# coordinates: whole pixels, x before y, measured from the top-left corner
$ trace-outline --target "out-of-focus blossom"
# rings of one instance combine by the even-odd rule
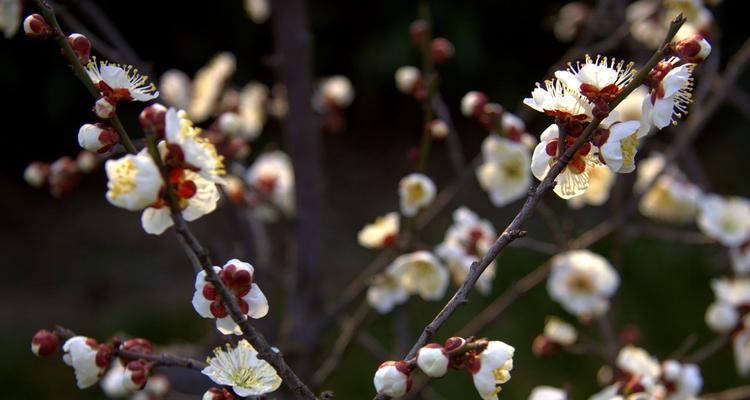
[[[222,52],[213,57],[208,64],[199,70],[196,74],[193,82],[190,103],[187,109],[188,114],[193,121],[198,122],[202,122],[212,115],[215,109],[221,94],[226,83],[236,70],[236,61],[234,55],[228,52]]]
[[[615,181],[615,174],[606,165],[592,165],[588,170],[589,186],[582,195],[567,199],[567,203],[571,208],[578,209],[585,205],[598,206],[603,205],[609,198],[611,189]]]
[[[688,182],[680,172],[672,168],[667,168],[665,173],[658,177],[658,173],[665,169],[665,158],[660,154],[655,154],[639,162],[637,179],[634,187],[635,191],[641,193],[646,190],[649,183],[656,179],[653,185],[643,196],[639,203],[639,211],[645,216],[661,221],[676,224],[682,224],[693,221],[698,213],[700,200],[703,195],[701,190],[696,186]]]
[[[667,400],[691,400],[696,399],[701,390],[703,385],[703,381],[700,369],[696,364],[682,364],[674,360],[667,360],[662,363],[662,378],[663,384],[666,388],[668,393]]]
[[[529,400],[567,400],[567,393],[563,390],[558,388],[547,386],[536,386],[532,391],[528,399]]]
[[[178,109],[189,109],[192,93],[192,83],[190,77],[181,70],[171,69],[164,72],[161,76],[159,84],[159,89],[161,94],[161,98],[165,103]]]
[[[427,251],[418,251],[416,252],[402,255],[396,258],[389,266],[386,271],[397,280],[402,287],[410,294],[418,294],[422,299],[430,301],[438,300],[443,297],[448,286],[449,281],[448,272],[441,262],[431,253]]]
[[[740,245],[730,248],[730,257],[733,269],[736,275],[748,275],[750,272],[750,242],[746,242]]]
[[[236,259],[231,259],[223,267],[213,266],[214,270],[227,289],[234,297],[243,315],[256,319],[262,318],[268,313],[269,307],[267,299],[259,287],[254,281],[254,266]],[[216,328],[223,334],[242,334],[240,327],[235,323],[222,299],[213,283],[208,282],[206,272],[202,271],[197,274],[195,285],[195,290],[192,303],[198,314],[205,318],[216,318]]]
[[[366,297],[369,304],[377,311],[382,314],[387,314],[397,305],[405,303],[409,296],[409,294],[400,283],[398,279],[387,272],[375,276],[368,289]]]
[[[210,357],[207,361],[209,365],[201,371],[205,375],[217,384],[230,386],[237,395],[242,397],[255,396],[261,396],[275,391],[280,387],[282,380],[271,365],[267,362],[258,358],[258,352],[246,340],[242,338],[233,349],[228,343],[225,350],[218,348],[214,349],[214,357]]]
[[[351,82],[346,76],[339,75],[328,77],[320,80],[318,87],[318,91],[316,95],[316,99],[314,103],[320,112],[324,112],[332,108],[343,109],[348,107],[353,101],[355,93]]]
[[[113,350],[111,345],[103,344],[99,344],[93,339],[82,336],[76,336],[67,340],[63,346],[63,361],[74,369],[78,387],[82,389],[89,387],[97,383],[99,379],[103,376],[110,362]]]
[[[573,41],[578,34],[584,22],[590,13],[590,8],[582,2],[574,1],[563,6],[559,11],[557,18],[553,27],[553,32],[558,39],[564,42],[568,42]]]
[[[658,360],[650,355],[648,352],[641,348],[633,346],[627,346],[620,350],[616,360],[616,364],[619,369],[628,373],[634,377],[638,377],[640,384],[648,389],[654,386],[657,382],[661,375],[661,368]]]
[[[622,121],[631,121],[629,120],[641,121],[642,113],[642,107],[644,99],[649,95],[649,90],[644,86],[642,85],[637,88],[620,103],[614,110],[619,113]],[[649,132],[639,132],[639,137],[647,136],[645,135]]]
[[[46,183],[49,172],[49,165],[45,163],[36,161],[29,164],[24,171],[23,175],[24,179],[29,185],[33,187],[38,188],[42,187]]]
[[[745,377],[750,373],[750,315],[746,315],[742,320],[741,329],[732,339],[732,344],[736,368],[740,376]]]
[[[421,73],[418,68],[411,66],[402,66],[395,71],[395,81],[397,89],[404,94],[413,94],[416,88],[421,83]]]
[[[256,198],[257,205],[256,209],[262,218],[268,221],[273,221],[280,217],[271,206],[264,204],[264,200],[271,201],[277,206],[289,217],[295,213],[295,181],[291,162],[288,156],[280,151],[273,151],[260,155],[246,173],[245,179],[248,185],[261,192],[265,198]]]
[[[529,167],[531,160],[529,148],[522,143],[490,134],[484,141],[482,145],[483,162],[477,169],[476,174],[481,187],[490,194],[490,198],[495,206],[501,207],[525,196],[531,184],[531,172]]]
[[[750,201],[744,198],[736,197],[723,197],[713,194],[705,195],[700,203],[700,213],[697,219],[697,223],[701,230],[708,236],[718,241],[725,246],[732,247],[738,246],[746,242],[750,239]]]
[[[462,98],[461,103],[461,111],[464,116],[469,117],[479,117],[484,107],[488,102],[488,98],[484,93],[477,91],[470,91],[465,94]]]
[[[254,23],[259,24],[265,22],[268,18],[270,14],[271,9],[269,0],[244,0],[244,6],[247,13],[249,17]]]
[[[609,299],[615,292],[619,285],[619,276],[609,262],[603,257],[587,250],[572,250],[555,256],[552,260],[551,273],[547,283],[547,289],[552,299],[560,303],[566,310],[582,319],[588,319],[603,314],[609,308]]]
[[[577,341],[578,335],[574,326],[556,317],[551,317],[546,320],[543,334],[547,339],[562,346],[569,346],[573,344]]]
[[[399,191],[401,211],[403,215],[411,217],[416,215],[422,209],[431,204],[435,197],[436,193],[436,187],[432,180],[424,174],[417,173],[413,173],[401,179],[399,183]]]
[[[15,35],[21,23],[22,11],[22,2],[19,0],[0,0],[0,28],[6,38],[10,38]]]
[[[715,301],[709,307],[705,316],[708,326],[715,331],[721,333],[729,332],[736,328],[739,323],[745,308],[750,304],[750,278],[742,277],[726,278],[714,279],[711,284],[715,297]]]
[[[381,248],[392,245],[395,243],[399,231],[400,217],[397,212],[392,212],[377,218],[374,223],[367,225],[358,232],[358,241],[361,246],[368,248]]]

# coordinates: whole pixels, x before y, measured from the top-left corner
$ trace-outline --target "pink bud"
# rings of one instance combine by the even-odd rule
[[[96,124],[85,124],[79,129],[78,136],[79,145],[86,150],[98,153],[108,153],[120,140],[118,133],[108,126],[101,123]]]
[[[402,66],[395,71],[395,80],[397,89],[402,93],[407,94],[413,94],[417,86],[421,80],[421,73],[418,68],[411,66]]]
[[[462,346],[466,343],[466,339],[465,339],[461,337],[451,337],[446,340],[444,347],[446,351],[451,351],[459,348]]]
[[[139,121],[146,135],[153,135],[159,138],[164,138],[165,132],[165,119],[167,108],[160,104],[153,104],[144,108],[139,117]]]
[[[60,341],[60,337],[56,333],[45,330],[39,330],[32,338],[31,350],[35,355],[45,357],[55,353],[59,349]]]
[[[81,34],[73,33],[68,36],[67,40],[71,47],[74,53],[75,53],[81,64],[86,65],[89,61],[91,54],[92,45],[88,38]]]
[[[123,342],[120,348],[123,351],[145,354],[149,354],[153,353],[153,346],[150,341],[142,338],[133,338]]]
[[[27,16],[23,24],[25,33],[27,37],[34,39],[47,39],[52,37],[54,33],[52,28],[40,14],[32,14]]]
[[[431,41],[430,50],[431,56],[436,63],[444,63],[450,60],[454,56],[455,52],[455,48],[451,42],[444,38],[436,38]]]
[[[101,119],[111,119],[115,115],[116,107],[116,102],[112,100],[108,97],[100,97],[96,102],[93,109],[94,113]]]

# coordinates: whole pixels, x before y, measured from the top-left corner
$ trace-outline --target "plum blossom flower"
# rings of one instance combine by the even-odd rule
[[[510,380],[510,372],[513,368],[513,357],[515,350],[512,346],[500,341],[490,341],[485,349],[479,355],[472,358],[469,362],[469,369],[472,373],[473,382],[476,388],[483,400],[498,400],[497,394],[501,391],[501,385]]]
[[[750,278],[743,277],[727,278],[713,279],[711,284],[716,300],[709,307],[706,313],[706,321],[710,328],[715,331],[721,333],[725,333],[734,329],[740,322],[742,308],[747,307],[750,303]]]
[[[603,120],[595,133],[606,136],[606,140],[599,147],[600,160],[603,160],[607,167],[617,173],[628,173],[635,170],[635,157],[637,150],[639,135],[641,131],[639,131],[640,123],[637,121],[618,122],[619,114],[617,111],[612,111],[608,117]]]
[[[412,217],[416,215],[419,210],[428,206],[434,200],[436,192],[436,187],[432,180],[424,174],[417,173],[413,173],[401,179],[399,183],[399,189],[401,212],[406,216]]]
[[[421,80],[421,73],[418,68],[411,66],[402,66],[397,69],[394,76],[397,89],[404,94],[412,94]]]
[[[358,236],[358,243],[364,247],[375,249],[389,246],[395,243],[399,231],[400,221],[400,215],[396,212],[391,212],[383,216],[376,218],[373,224],[368,224],[359,231]]]
[[[366,298],[368,303],[380,314],[388,314],[396,305],[403,304],[408,299],[409,293],[403,287],[397,278],[386,272],[376,276],[368,288]]]
[[[700,369],[696,364],[682,364],[674,360],[667,360],[662,363],[662,380],[664,385],[667,389],[667,400],[691,400],[696,399],[702,388],[703,382]]]
[[[737,246],[730,248],[730,257],[732,266],[735,274],[740,275],[748,275],[750,272],[750,241],[749,241]]]
[[[656,153],[639,162],[637,179],[634,187],[635,191],[640,193],[648,189],[639,202],[639,211],[645,216],[661,221],[676,224],[683,224],[694,220],[698,212],[699,202],[703,195],[702,191],[696,186],[687,181],[681,172],[673,168],[667,168],[665,173],[657,177],[657,174],[665,168],[665,160],[662,154]],[[650,188],[647,187],[655,178],[656,180]]]
[[[195,127],[185,111],[169,108],[166,113],[165,120],[165,138],[169,152],[166,157],[167,163],[173,162],[178,167],[186,168],[197,173],[208,181],[219,183],[223,181],[221,177],[226,173],[223,163],[223,157],[218,154],[214,145],[206,138],[201,135],[201,130]]]
[[[605,57],[598,56],[594,59],[587,55],[583,63],[578,62],[574,65],[571,63],[566,71],[555,71],[555,77],[571,89],[580,91],[582,95],[592,102],[600,99],[608,103],[614,99],[621,89],[625,87],[633,78],[635,71],[632,69],[633,63],[626,64],[622,61],[618,62],[613,58],[609,59]]]
[[[154,84],[148,82],[148,77],[139,73],[138,69],[128,65],[124,66],[116,64],[112,64],[107,61],[98,61],[94,58],[85,67],[86,72],[103,97],[115,104],[119,101],[136,101],[145,102],[155,99],[159,94]]]
[[[713,194],[704,196],[700,204],[700,212],[697,221],[699,228],[708,236],[718,241],[725,246],[732,247],[738,246],[744,243],[750,239],[750,201],[744,198],[736,197],[723,197]]]
[[[346,76],[339,75],[328,77],[320,80],[314,103],[320,112],[324,112],[333,107],[343,109],[351,105],[355,95],[351,81]]]
[[[660,129],[664,128],[671,123],[676,124],[678,119],[687,114],[687,106],[692,101],[691,92],[693,85],[692,77],[694,64],[686,64],[675,66],[677,59],[660,62],[648,76],[646,82],[651,89],[650,96],[643,99],[641,125],[644,127],[652,125]]]
[[[574,326],[556,317],[551,317],[546,320],[543,334],[547,339],[562,346],[568,346],[573,344],[578,340],[577,332]]]
[[[661,375],[661,368],[658,360],[650,355],[647,351],[641,348],[633,346],[626,346],[620,350],[616,360],[616,364],[618,368],[633,377],[638,377],[640,384],[649,390],[656,384]]]
[[[236,69],[236,58],[232,53],[226,52],[221,52],[214,56],[207,65],[198,70],[193,81],[189,105],[187,109],[188,114],[192,120],[199,123],[205,121],[214,111],[221,94],[227,82]]]
[[[588,170],[589,185],[585,192],[581,195],[567,199],[567,204],[572,208],[577,209],[581,208],[585,205],[598,206],[603,205],[609,198],[611,189],[615,180],[615,174],[606,165],[592,165]]]
[[[562,80],[558,80],[545,81],[545,88],[542,88],[537,82],[536,88],[532,92],[532,97],[524,99],[523,103],[538,111],[551,116],[574,120],[580,122],[590,120],[592,116],[592,105],[578,92],[579,88],[566,85]]]
[[[244,87],[240,93],[238,108],[237,112],[239,125],[239,134],[247,140],[255,140],[261,133],[266,122],[267,117],[266,112],[266,106],[269,96],[269,90],[267,86],[258,82],[250,82]]]
[[[468,275],[471,264],[479,260],[495,241],[497,237],[495,229],[489,221],[479,218],[476,213],[465,207],[461,207],[453,212],[453,223],[446,232],[443,242],[436,247],[436,253],[446,264],[452,276],[454,283],[461,285]],[[487,295],[491,292],[492,284],[495,274],[493,261],[481,274],[475,286],[480,293]]]
[[[230,344],[226,344],[226,350],[219,348],[214,349],[214,356],[207,359],[208,366],[204,368],[201,372],[217,384],[230,386],[237,395],[243,397],[264,395],[275,391],[280,387],[282,380],[271,365],[267,362],[258,358],[258,353],[247,340],[243,339],[238,342],[236,347],[232,348]]]
[[[294,175],[291,162],[286,154],[280,151],[273,151],[267,153],[261,154],[249,169],[246,174],[246,182],[255,189],[261,191],[266,197],[280,208],[287,215],[293,215],[295,210],[295,196],[294,198],[295,182]],[[258,199],[258,205],[256,208],[261,217],[268,221],[272,221],[278,218],[277,212],[271,207],[264,204]]]
[[[211,387],[204,393],[201,399],[204,400],[234,400],[235,398],[233,394],[224,388]]]
[[[99,344],[93,339],[82,336],[74,336],[66,341],[63,345],[63,361],[74,369],[78,387],[82,389],[92,386],[103,376],[106,370],[109,365],[113,350],[112,346],[107,344]]]
[[[129,154],[115,160],[108,160],[105,164],[105,169],[108,179],[108,190],[106,194],[107,200],[114,205],[132,211],[142,210],[156,202],[159,198],[160,191],[163,185],[163,180],[158,168],[153,160],[144,150],[135,155]]]
[[[418,251],[416,252],[402,255],[396,258],[389,266],[386,271],[393,276],[406,291],[411,294],[417,294],[423,299],[428,301],[441,299],[444,295],[447,288],[449,279],[447,270],[439,260],[431,253],[427,251]]]
[[[583,319],[599,316],[609,308],[609,299],[619,287],[619,276],[609,262],[603,257],[587,250],[572,250],[555,256],[552,260],[551,274],[547,282],[547,288],[551,298],[559,303],[569,312]]]
[[[567,400],[567,393],[563,390],[558,388],[547,386],[536,386],[532,391],[528,399],[529,400]]]
[[[243,315],[256,319],[263,318],[268,312],[269,308],[267,299],[257,284],[253,282],[254,276],[254,269],[252,265],[233,258],[222,267],[214,266],[214,270],[227,289],[234,297]],[[233,320],[227,308],[213,283],[207,281],[205,270],[197,274],[195,285],[195,290],[192,303],[198,314],[205,318],[216,318],[216,327],[223,334],[242,334],[241,329]]]
[[[189,109],[191,98],[192,83],[190,77],[182,71],[175,69],[169,69],[162,74],[159,80],[159,89],[162,101],[178,109]]]
[[[251,20],[256,24],[260,24],[266,21],[270,14],[270,4],[269,0],[245,0],[244,5],[246,12]]]
[[[416,356],[416,362],[421,371],[426,375],[433,378],[438,378],[443,376],[446,374],[450,360],[446,349],[436,343],[430,343],[419,349]]]
[[[46,330],[40,330],[32,337],[31,346],[31,351],[38,356],[45,357],[55,353],[59,349],[60,341],[59,335],[53,332]]]
[[[484,162],[477,169],[476,174],[481,187],[490,194],[490,199],[495,206],[501,207],[523,197],[527,192],[531,182],[531,176],[529,167],[531,159],[528,147],[522,143],[504,138],[497,135],[488,135],[482,145],[482,151]]]
[[[555,179],[556,184],[553,190],[557,195],[564,199],[568,199],[583,194],[589,187],[589,169],[599,162],[594,156],[593,148],[589,142],[583,144],[562,171]],[[558,150],[559,128],[557,124],[552,124],[542,133],[540,142],[534,150],[531,161],[531,171],[538,180],[543,180],[547,175],[551,167],[555,162]],[[571,137],[566,135],[566,141],[570,141]]]
[[[386,361],[380,365],[373,378],[373,383],[377,393],[394,398],[400,398],[410,390],[412,383],[410,367],[403,361]]]
[[[78,134],[78,140],[79,144],[82,148],[92,152],[101,153],[106,153],[110,151],[114,145],[118,143],[120,139],[118,134],[111,128],[103,124],[99,123],[97,124],[85,124],[80,127]]]

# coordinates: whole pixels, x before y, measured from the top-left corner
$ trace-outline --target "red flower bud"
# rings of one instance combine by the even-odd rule
[[[52,28],[40,14],[32,14],[27,16],[23,24],[25,33],[27,37],[34,39],[47,39],[52,37],[54,33]]]
[[[91,54],[92,45],[88,38],[81,34],[73,33],[68,36],[67,40],[73,51],[76,55],[82,65],[88,64]]]
[[[455,52],[455,48],[451,42],[444,38],[436,38],[431,41],[430,48],[431,56],[436,63],[444,63],[450,60],[454,56]]]
[[[55,353],[59,349],[60,341],[60,337],[56,333],[45,330],[39,330],[32,338],[31,350],[35,355],[45,357]]]

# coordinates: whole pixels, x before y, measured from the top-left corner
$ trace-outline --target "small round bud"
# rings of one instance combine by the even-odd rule
[[[223,388],[212,387],[205,392],[202,397],[202,400],[231,400],[235,399],[234,395],[227,390]]]
[[[153,346],[150,341],[142,338],[133,338],[127,340],[123,342],[120,348],[123,351],[133,352],[136,353],[149,354],[153,353]]]
[[[410,25],[409,30],[409,34],[411,39],[413,43],[417,45],[421,45],[426,39],[428,29],[428,25],[426,21],[421,19],[413,21]]]
[[[502,127],[502,118],[505,112],[504,108],[500,104],[494,103],[486,103],[482,109],[478,118],[480,123],[484,126],[486,130],[493,131],[497,129]]]
[[[228,135],[238,135],[242,128],[242,121],[239,115],[233,112],[224,112],[218,119],[218,127],[221,132]]]
[[[29,185],[33,187],[38,188],[42,187],[46,183],[49,172],[49,164],[37,161],[30,163],[24,171],[24,179]]]
[[[81,34],[73,33],[68,36],[67,40],[71,47],[73,51],[82,65],[86,65],[89,61],[91,54],[92,45],[88,38]]]
[[[139,115],[139,122],[146,135],[153,135],[160,139],[164,138],[165,126],[165,120],[167,108],[160,104],[156,103],[145,107]]]
[[[443,376],[446,374],[450,360],[446,351],[443,347],[436,343],[431,343],[419,349],[417,353],[416,360],[417,365],[428,377],[438,378]]]
[[[429,123],[427,127],[432,138],[436,140],[442,140],[448,135],[449,131],[448,125],[444,121],[440,119],[435,119]]]
[[[711,52],[711,45],[701,34],[696,34],[688,38],[680,41],[674,44],[674,53],[683,61],[689,63],[694,63],[701,62],[707,58]]]
[[[31,350],[35,355],[45,357],[55,353],[59,349],[60,341],[60,337],[56,333],[45,330],[40,330],[32,337]]]
[[[395,71],[395,80],[397,89],[402,93],[407,94],[413,94],[421,79],[421,73],[418,68],[411,66],[402,66]]]
[[[466,339],[465,339],[461,337],[451,337],[446,340],[446,341],[444,345],[445,350],[449,352],[450,351],[457,349],[464,345],[466,343]]]
[[[436,38],[431,41],[430,47],[430,53],[433,60],[437,63],[444,63],[450,60],[454,56],[455,52],[455,48],[451,42],[444,38]]]
[[[118,143],[120,139],[118,133],[111,128],[104,124],[99,123],[95,124],[85,124],[79,129],[78,136],[79,145],[84,149],[93,152],[100,153],[106,153],[110,151],[114,145]]]
[[[473,117],[478,118],[482,112],[483,108],[487,104],[488,100],[487,96],[483,93],[478,91],[470,91],[464,95],[461,101],[461,111],[464,116],[469,117]]]
[[[52,28],[40,14],[32,14],[27,16],[23,23],[25,35],[30,38],[35,39],[47,39],[52,37],[54,32]]]
[[[386,361],[380,365],[374,377],[373,382],[378,394],[386,395],[395,398],[402,397],[410,390],[412,382],[410,374],[411,370],[405,361]]]
[[[76,163],[78,170],[84,173],[90,173],[95,169],[98,164],[98,160],[97,156],[93,153],[89,151],[81,151],[76,158]]]
[[[544,335],[538,335],[534,340],[532,344],[532,351],[536,356],[546,358],[552,356],[555,352],[560,347],[559,344],[551,340]]]
[[[116,106],[116,102],[107,97],[100,97],[96,102],[93,109],[94,113],[101,119],[111,119],[115,114]]]
[[[708,308],[705,315],[705,320],[708,326],[713,330],[720,333],[725,333],[730,331],[736,327],[740,320],[739,314],[735,307],[730,304],[723,302],[714,302]]]
[[[60,197],[72,189],[78,182],[79,175],[76,162],[72,158],[65,156],[50,164],[48,179],[51,194],[55,197]]]
[[[150,370],[150,364],[143,360],[135,360],[127,363],[122,383],[123,387],[130,391],[137,391],[143,388],[147,381]]]
[[[320,81],[319,91],[326,104],[332,105],[342,110],[352,104],[355,94],[353,86],[350,80],[347,77],[340,75],[325,78]]]
[[[546,323],[544,329],[544,336],[548,339],[562,346],[568,346],[574,344],[577,340],[577,331],[573,326],[557,318],[549,318]]]

